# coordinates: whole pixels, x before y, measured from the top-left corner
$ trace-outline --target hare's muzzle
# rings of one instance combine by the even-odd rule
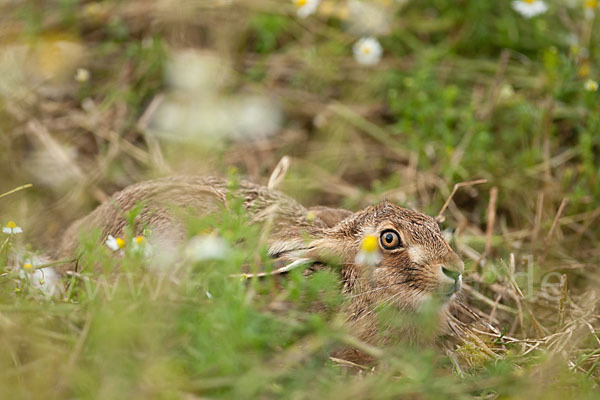
[[[440,267],[442,274],[444,282],[444,287],[443,291],[447,293],[448,297],[457,292],[461,289],[462,283],[462,274],[464,270],[464,263],[455,254],[451,261]]]
[[[441,267],[442,272],[446,277],[451,279],[453,283],[453,291],[455,292],[459,290],[460,290],[462,283],[462,274],[458,272],[447,269],[443,267]]]

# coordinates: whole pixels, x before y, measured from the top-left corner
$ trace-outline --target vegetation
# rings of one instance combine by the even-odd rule
[[[0,398],[23,398],[597,398],[600,369],[598,302],[600,211],[600,57],[597,1],[547,0],[547,9],[528,19],[509,1],[441,0],[360,2],[325,0],[303,18],[297,11],[315,1],[231,0],[132,1],[26,0],[0,3],[0,194],[0,221],[6,229],[0,240]],[[466,265],[464,302],[480,319],[456,323],[460,332],[443,339],[438,347],[364,347],[379,362],[375,365],[353,365],[329,356],[332,349],[356,342],[335,310],[342,301],[335,272],[319,272],[308,278],[295,270],[279,281],[232,278],[245,265],[255,268],[270,264],[257,227],[248,227],[238,203],[231,198],[231,214],[189,222],[190,237],[218,231],[220,252],[209,257],[191,252],[151,264],[129,244],[118,258],[92,234],[83,243],[82,263],[112,270],[120,265],[119,279],[100,280],[90,272],[69,276],[66,290],[52,297],[40,292],[37,270],[56,245],[67,226],[117,190],[133,182],[174,173],[214,174],[266,183],[279,160],[287,154],[292,164],[278,188],[306,205],[342,206],[355,210],[385,198],[439,217]],[[313,314],[311,304],[318,300],[330,306],[327,313]],[[382,57],[360,58],[379,48]]]

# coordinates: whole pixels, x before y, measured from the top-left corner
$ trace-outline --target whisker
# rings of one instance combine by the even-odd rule
[[[361,319],[366,317],[375,312],[377,308],[377,306],[381,305],[388,304],[394,299],[402,294],[403,294],[403,290],[393,294],[387,298],[386,298],[381,301],[377,302],[377,304],[370,310],[367,313],[360,315],[358,319]],[[411,281],[412,280],[408,279],[406,280],[395,284],[399,285],[407,283]],[[421,292],[423,291],[418,291]]]
[[[378,306],[381,304],[385,304],[389,302],[395,298],[395,297],[399,296],[402,292],[399,292],[392,295],[380,302],[375,305],[377,306],[371,307],[373,308],[366,313],[361,315],[360,315],[359,319],[362,319],[368,316],[376,311]]]

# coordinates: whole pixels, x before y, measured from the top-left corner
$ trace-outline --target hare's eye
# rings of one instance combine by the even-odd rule
[[[385,230],[381,233],[380,240],[381,245],[384,249],[391,250],[403,246],[399,236],[398,232],[391,230]]]

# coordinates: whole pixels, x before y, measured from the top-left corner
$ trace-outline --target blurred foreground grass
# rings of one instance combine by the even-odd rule
[[[300,19],[293,3],[269,1],[60,1],[0,2],[0,194],[30,181],[35,187],[0,198],[0,222],[16,221],[25,234],[2,237],[0,289],[0,398],[194,398],[198,397],[273,398],[436,398],[459,397],[546,398],[597,397],[599,349],[597,297],[599,246],[600,145],[599,72],[597,3],[585,1],[548,1],[548,12],[528,20],[517,13],[508,1],[323,1],[315,13]],[[22,266],[8,262],[9,249],[26,244],[33,252],[48,253],[66,226],[119,188],[147,178],[181,172],[226,175],[234,166],[240,174],[263,184],[283,154],[291,156],[293,162],[281,189],[306,204],[336,205],[356,209],[384,198],[436,215],[456,183],[485,177],[487,184],[459,188],[445,213],[445,226],[453,231],[453,244],[467,264],[466,301],[473,311],[497,329],[459,337],[447,354],[437,349],[391,348],[371,349],[381,361],[374,369],[349,366],[328,358],[329,351],[353,339],[335,312],[320,316],[309,311],[315,299],[334,306],[341,301],[335,275],[323,272],[308,279],[294,273],[277,288],[272,280],[248,283],[227,277],[245,264],[257,265],[266,261],[257,234],[233,216],[217,228],[231,248],[223,260],[185,264],[185,278],[143,275],[143,260],[128,252],[124,262],[129,274],[116,284],[73,278],[70,293],[49,301],[18,276]],[[383,58],[370,68],[353,59],[352,48],[359,38],[373,35],[382,43]],[[86,261],[113,267],[107,248],[87,247]],[[209,221],[195,221],[189,234],[202,233]]]

